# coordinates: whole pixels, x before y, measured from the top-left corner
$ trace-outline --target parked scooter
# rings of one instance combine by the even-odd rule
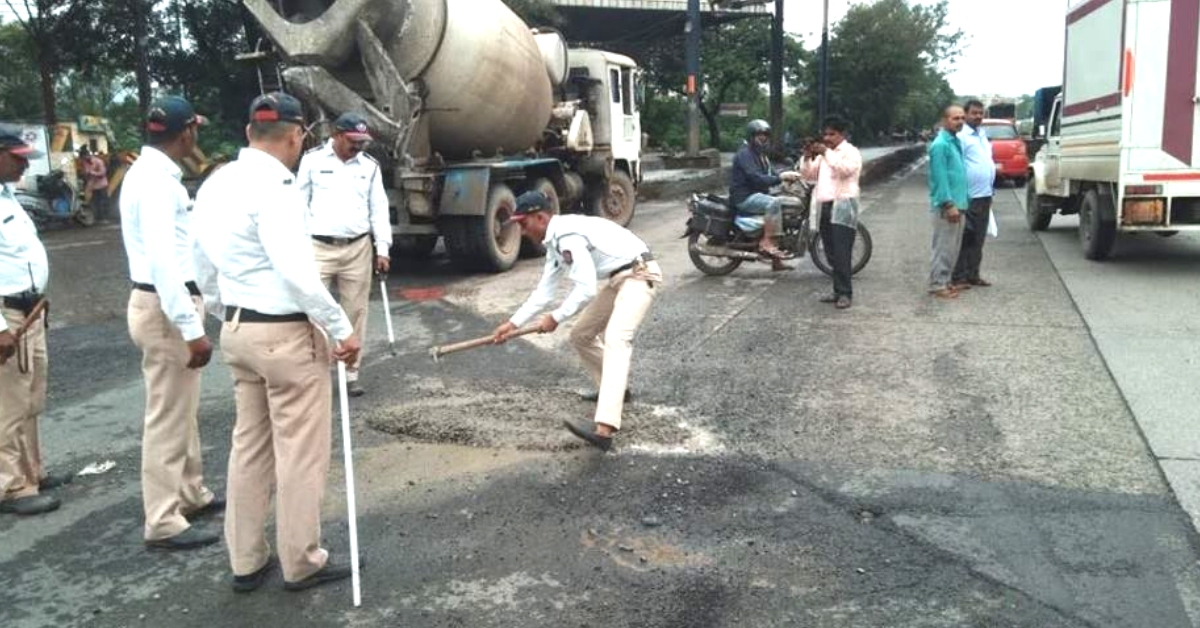
[[[37,175],[36,180],[36,191],[16,189],[16,198],[34,222],[39,231],[53,224],[59,224],[72,221],[82,226],[92,226],[95,221],[94,212],[83,202],[81,193],[67,181],[63,170],[56,170],[47,175]]]

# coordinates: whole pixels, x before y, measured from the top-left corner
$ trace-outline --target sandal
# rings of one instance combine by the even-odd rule
[[[768,248],[760,247],[758,252],[760,256],[762,256],[772,260],[781,261],[785,259],[785,253],[779,249],[774,247]]]
[[[979,278],[968,280],[968,283],[973,286],[988,287],[992,285],[992,283],[986,280]]]

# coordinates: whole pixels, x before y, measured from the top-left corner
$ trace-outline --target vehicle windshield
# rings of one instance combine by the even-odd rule
[[[982,127],[989,140],[1003,140],[1018,139],[1018,135],[1014,126],[997,124],[995,125],[983,125]]]

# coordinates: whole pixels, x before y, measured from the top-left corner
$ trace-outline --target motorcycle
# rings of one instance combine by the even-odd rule
[[[707,275],[718,276],[730,274],[744,262],[773,262],[772,258],[764,256],[758,250],[763,228],[761,216],[738,216],[726,197],[709,194],[693,194],[689,202],[690,215],[684,236],[688,239],[688,254],[694,266]],[[808,209],[811,196],[811,184],[800,184],[795,186],[788,186],[778,195],[782,205],[781,229],[776,238],[776,245],[783,254],[782,260],[798,259],[809,253],[815,266],[827,275],[832,275],[832,267],[826,254],[819,232],[811,222]],[[857,235],[852,252],[852,273],[857,275],[871,259],[872,243],[869,231],[860,220],[857,226]]]
[[[94,215],[90,207],[82,200],[81,195],[66,179],[66,175],[63,170],[56,170],[47,175],[37,175],[36,180],[36,191],[16,190],[17,200],[34,222],[39,232],[54,223],[73,221],[83,226],[91,226],[95,221]]]

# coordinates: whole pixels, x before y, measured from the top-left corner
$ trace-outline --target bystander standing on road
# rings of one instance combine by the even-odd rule
[[[82,171],[85,181],[86,195],[94,216],[98,220],[104,220],[108,218],[109,203],[108,194],[108,187],[109,183],[107,174],[108,170],[104,159],[91,153],[87,146],[80,148]]]
[[[952,287],[952,274],[959,255],[963,233],[963,223],[962,216],[969,204],[966,169],[961,142],[956,136],[964,125],[964,110],[956,104],[944,109],[941,129],[929,148],[929,160],[928,173],[933,231],[929,293],[940,299],[951,299],[959,297],[959,292]]]
[[[975,286],[984,287],[992,285],[980,276],[980,270],[992,206],[996,168],[990,143],[982,126],[985,110],[983,104],[977,100],[969,100],[965,105],[965,124],[957,135],[962,145],[968,186],[969,204],[967,210],[963,215],[964,222],[961,248],[952,278],[952,286],[959,291]]]
[[[574,287],[558,308],[539,319],[540,333],[552,333],[564,321],[583,309],[570,335],[570,340],[599,391],[584,398],[597,401],[593,430],[565,420],[565,426],[576,436],[605,451],[611,448],[613,437],[620,428],[623,406],[630,396],[627,387],[634,337],[663,281],[661,269],[646,244],[630,231],[604,218],[578,215],[552,215],[550,203],[544,193],[533,191],[518,197],[512,220],[519,222],[524,236],[546,245],[546,260],[541,279],[536,289],[512,317],[494,330],[494,342],[501,343],[553,301],[559,279],[565,275],[571,278]]]
[[[802,161],[801,174],[808,180],[816,180],[812,194],[815,201],[822,204],[819,227],[823,246],[833,272],[833,292],[820,301],[834,304],[839,309],[850,308],[852,301],[852,253],[857,230],[860,188],[859,183],[862,167],[861,152],[847,140],[848,122],[834,115],[823,122],[823,141],[810,144]]]
[[[43,155],[22,140],[20,128],[0,124],[0,298],[0,473],[0,512],[27,516],[56,510],[60,505],[59,499],[41,492],[69,482],[71,476],[50,476],[45,471],[41,453],[38,422],[45,406],[48,369],[45,310],[35,314],[35,309],[44,297],[49,274],[47,253],[39,238],[34,224],[16,199],[12,184],[19,180],[29,165],[29,159]]]
[[[237,414],[229,460],[225,533],[236,592],[250,592],[260,587],[274,564],[265,532],[271,499],[275,495],[278,550],[286,590],[300,590],[351,576],[349,565],[333,562],[321,544],[321,510],[330,459],[332,389],[329,374],[329,335],[336,343],[333,358],[353,362],[360,346],[347,315],[320,282],[305,224],[306,207],[292,172],[301,154],[305,129],[301,103],[289,94],[271,93],[256,98],[249,109],[248,146],[239,153],[238,159],[214,173],[198,192],[193,218],[198,278],[209,310],[223,317],[222,350],[234,377]]]
[[[346,112],[335,120],[333,136],[323,145],[308,151],[301,160],[297,178],[300,191],[309,208],[308,222],[315,256],[321,279],[328,289],[336,289],[342,307],[350,317],[357,337],[365,338],[373,266],[375,272],[386,273],[390,270],[389,252],[392,241],[388,202],[383,183],[383,174],[377,161],[364,151],[371,140],[366,120],[361,114]],[[353,396],[361,396],[365,391],[359,381],[362,353],[347,367],[348,392]]]
[[[142,489],[145,520],[143,536],[148,548],[178,550],[200,547],[219,541],[219,534],[192,526],[189,520],[224,509],[224,502],[204,484],[198,420],[201,378],[199,370],[209,362],[213,349],[203,326],[203,303],[196,279],[188,208],[189,200],[179,164],[193,151],[204,117],[197,115],[187,100],[172,95],[153,102],[145,122],[149,141],[123,179],[120,206],[122,233],[132,285],[127,311],[130,336],[141,351],[145,393],[142,451]]]

